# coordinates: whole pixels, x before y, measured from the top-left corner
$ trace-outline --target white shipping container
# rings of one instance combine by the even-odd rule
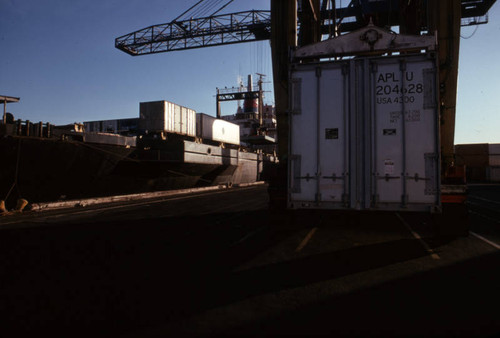
[[[489,166],[500,166],[500,154],[494,155],[491,154],[490,153],[488,162]]]
[[[488,151],[490,155],[500,155],[500,144],[488,144]]]
[[[151,102],[140,102],[140,113],[139,128],[143,130],[154,131],[163,131],[185,135],[192,136],[192,137],[196,136],[196,130],[195,111],[167,101],[155,101]]]
[[[488,145],[489,159],[489,166],[500,166],[500,144],[490,144]]]
[[[289,182],[288,207],[293,208],[400,210],[422,210],[431,211],[440,206],[439,145],[436,80],[436,61],[433,55],[414,55],[414,56],[358,58],[345,61],[295,65],[292,69],[290,91],[291,103],[289,157]]]
[[[86,131],[93,132],[101,132],[116,133],[118,130],[118,120],[103,120],[99,121],[93,121],[85,122],[83,123]]]
[[[207,140],[209,140],[231,144],[240,145],[240,129],[239,125],[201,113],[198,113],[196,116],[197,136]]]
[[[83,122],[85,129],[85,131],[90,132],[113,133],[116,133],[133,130],[137,129],[138,118],[126,118],[124,119],[107,120],[91,121],[87,121]]]
[[[124,136],[105,133],[96,133],[90,132],[83,135],[84,142],[91,143],[103,144],[114,145],[129,147],[136,147],[136,136]]]
[[[82,123],[84,124],[85,131],[90,132],[101,132],[99,122],[96,122],[92,121],[90,122],[86,122]]]
[[[496,183],[500,182],[500,166],[490,166],[488,167],[487,168],[487,180],[490,182]]]

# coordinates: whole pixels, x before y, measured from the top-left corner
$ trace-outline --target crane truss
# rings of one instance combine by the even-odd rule
[[[376,1],[364,0],[351,0],[347,6],[334,9],[326,9],[328,3],[336,0],[323,0],[322,4],[321,17],[323,21],[322,30],[325,35],[328,32],[329,26],[326,22],[331,21],[336,19],[335,25],[339,26],[339,32],[349,32],[366,26],[366,22],[361,18],[365,15],[381,14],[387,17],[387,22],[384,23],[388,26],[396,26],[400,25],[401,18],[399,12],[401,5],[401,0],[380,0]],[[461,18],[462,16],[461,26],[468,26],[488,23],[488,17],[487,13],[497,0],[461,0]],[[424,0],[423,5],[427,1],[439,1],[437,0]]]
[[[116,48],[134,56],[205,47],[256,41],[271,39],[271,11],[259,11],[253,10],[229,14],[215,15],[207,17],[179,21],[175,20],[169,23],[151,26],[116,38],[115,43]],[[324,0],[320,15],[322,23],[321,28],[322,34],[329,34],[336,29],[339,35],[366,26],[365,16],[377,14],[385,18],[385,22],[379,22],[380,25],[391,26],[401,25],[399,12],[401,0],[380,0],[376,1],[362,0],[351,0],[346,7],[331,9],[326,9],[328,3],[336,0]],[[462,14],[462,26],[483,24],[488,22],[487,12],[497,0],[461,0]],[[426,30],[425,22],[422,24],[421,30]],[[421,0],[425,1],[438,1],[436,0]]]
[[[231,44],[269,39],[271,26],[270,11],[258,11],[254,10],[241,12],[173,22],[165,24],[154,25],[117,38],[115,42],[115,47],[133,56],[205,47]]]

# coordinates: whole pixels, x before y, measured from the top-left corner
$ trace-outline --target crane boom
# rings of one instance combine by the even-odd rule
[[[268,40],[270,36],[270,28],[271,24],[270,11],[261,11],[254,10],[179,21],[174,21],[165,24],[155,25],[118,37],[115,41],[115,47],[133,56],[205,47],[263,40]]]

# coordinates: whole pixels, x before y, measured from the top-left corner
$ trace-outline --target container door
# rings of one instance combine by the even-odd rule
[[[173,110],[174,106],[172,103],[164,101],[164,107],[163,116],[164,130],[170,132],[174,131],[173,120]]]
[[[181,133],[181,107],[178,105],[174,104],[173,107],[174,105],[174,132],[179,133]]]
[[[336,64],[336,67],[326,68],[319,75],[319,101],[320,105],[319,114],[319,150],[318,148],[319,157],[318,166],[320,174],[319,193],[318,198],[319,202],[329,202],[341,205],[347,201],[347,196],[346,189],[348,182],[348,169],[346,165],[348,161],[347,154],[348,140],[348,135],[346,126],[348,91],[346,90],[348,81],[347,77],[346,68]]]
[[[193,110],[192,109],[188,109],[188,113],[187,115],[188,121],[187,119],[188,131],[188,135],[193,137],[196,136],[196,112]]]
[[[291,203],[302,203],[302,206],[308,206],[315,201],[318,187],[317,174],[317,156],[316,147],[317,139],[316,135],[317,131],[317,109],[318,107],[316,94],[318,85],[314,68],[308,68],[294,72],[292,80],[292,106],[290,132],[290,161],[289,165],[290,171],[290,191]]]
[[[412,62],[410,57],[398,60],[392,59],[390,63],[380,59],[372,64],[373,102],[374,117],[373,160],[374,165],[373,178],[373,206],[381,208],[406,208],[412,204],[432,204],[436,203],[439,175],[438,171],[437,126],[435,86],[435,68],[432,60],[420,60]]]
[[[345,95],[336,95],[336,93],[345,93],[344,88],[347,79],[343,72],[343,65],[333,63],[331,67],[324,68],[308,67],[294,72],[292,80],[292,106],[290,138],[290,204],[299,204],[292,207],[308,207],[325,205],[329,208],[341,207],[345,197],[345,190],[347,182],[346,155],[345,151],[347,136],[345,132],[346,124],[346,112]]]
[[[435,59],[424,55],[397,57],[359,58],[350,61],[296,66],[292,71],[291,92],[289,183],[289,207],[294,208],[316,207],[321,208],[403,210],[428,210],[439,205],[439,150]]]

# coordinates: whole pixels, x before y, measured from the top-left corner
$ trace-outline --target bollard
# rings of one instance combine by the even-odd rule
[[[51,125],[48,121],[46,124],[46,130],[45,137],[50,138],[51,136]]]
[[[23,120],[19,119],[17,121],[17,134],[18,136],[22,136],[22,121]]]
[[[30,136],[31,132],[30,134],[31,129],[30,131],[31,127],[31,123],[30,120],[26,120],[25,124],[26,128],[26,132],[25,136]]]
[[[17,200],[17,204],[15,210],[17,212],[21,213],[26,206],[28,205],[28,201],[26,199],[22,199],[22,198]]]
[[[32,131],[33,131],[32,135],[34,136],[38,136],[39,132],[39,128],[38,130],[39,125],[35,123],[35,124],[32,125]]]
[[[47,136],[48,138],[52,137],[52,126],[48,121],[47,123]]]
[[[5,202],[4,200],[0,200],[0,215],[8,212],[7,211],[7,210],[5,206]]]

